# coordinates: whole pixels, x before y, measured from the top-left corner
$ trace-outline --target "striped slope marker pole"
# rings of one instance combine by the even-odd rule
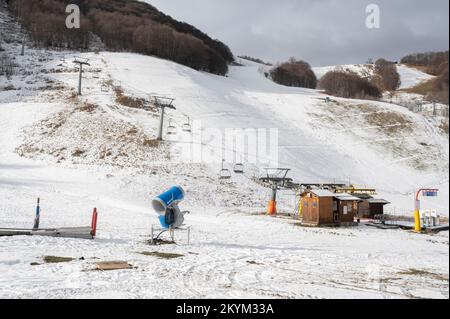
[[[34,222],[34,224],[33,229],[35,230],[39,229],[40,219],[40,198],[37,198],[36,215]]]

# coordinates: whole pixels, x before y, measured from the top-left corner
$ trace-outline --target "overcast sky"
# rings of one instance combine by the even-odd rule
[[[383,57],[396,60],[409,53],[437,50],[447,50],[449,46],[449,0],[443,0],[274,0],[146,0],[164,12],[179,20],[187,22],[229,45],[235,55],[250,55],[274,62],[284,61],[290,57],[302,59],[315,66],[331,65],[351,63],[363,63],[369,58]],[[380,29],[366,29],[366,6],[371,3],[378,4],[381,10]]]

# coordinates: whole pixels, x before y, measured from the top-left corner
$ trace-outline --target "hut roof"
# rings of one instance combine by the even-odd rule
[[[357,197],[362,200],[373,199],[373,196],[369,195],[370,194],[357,193],[355,194],[351,194],[356,197]]]
[[[319,197],[335,197],[336,194],[335,194],[328,190],[311,190],[308,192],[310,192]]]
[[[391,204],[390,202],[383,199],[379,199],[371,198],[373,199],[369,199],[366,201],[370,204],[382,204],[384,205]]]
[[[338,199],[338,200],[345,201],[360,201],[361,199],[352,195],[345,193],[341,193],[343,194],[334,194],[334,197]]]

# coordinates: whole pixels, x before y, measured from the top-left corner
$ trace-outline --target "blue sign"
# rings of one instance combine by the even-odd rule
[[[424,197],[437,197],[438,195],[438,191],[424,191],[423,194]]]

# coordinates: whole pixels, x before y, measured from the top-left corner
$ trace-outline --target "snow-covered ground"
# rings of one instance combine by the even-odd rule
[[[409,67],[405,65],[398,65],[397,68],[398,72],[400,75],[401,80],[401,84],[400,89],[404,89],[411,88],[423,82],[425,82],[432,79],[434,77],[419,70]]]
[[[372,77],[374,74],[374,67],[373,65],[365,64],[351,64],[347,65],[329,66],[317,67],[313,67],[313,70],[316,75],[317,79],[321,79],[325,74],[331,71],[339,71],[352,72],[357,74],[363,77],[368,78]]]
[[[154,141],[158,121],[157,112],[124,107],[115,100],[118,87],[127,95],[149,99],[149,95],[166,95],[175,98],[176,111],[169,111],[168,116],[179,130],[188,116],[204,135],[212,128],[222,132],[229,128],[277,129],[279,145],[276,149],[280,166],[291,167],[291,177],[300,182],[350,181],[355,184],[378,188],[381,196],[392,202],[389,212],[411,215],[413,191],[418,187],[441,187],[440,198],[423,202],[423,208],[437,208],[442,215],[448,215],[448,137],[428,118],[396,105],[358,100],[334,99],[328,105],[318,91],[281,87],[264,78],[256,64],[248,63],[243,67],[231,67],[228,78],[205,74],[167,61],[135,54],[117,53],[83,54],[92,62],[84,75],[83,96],[79,98],[73,95],[78,75],[71,62],[75,53],[27,49],[26,57],[16,57],[20,73],[9,80],[0,77],[0,88],[12,86],[8,91],[0,91],[0,227],[30,228],[33,221],[36,197],[42,198],[41,227],[89,226],[92,209],[96,206],[100,212],[98,238],[93,241],[39,237],[0,237],[0,298],[240,298],[449,298],[449,234],[420,235],[398,230],[379,230],[364,225],[353,228],[327,229],[301,228],[291,218],[271,218],[262,214],[269,192],[254,181],[267,157],[247,148],[236,156],[247,164],[244,175],[233,174],[231,180],[219,180],[218,175],[222,154],[234,153],[234,149],[211,142],[208,136],[201,138],[180,131],[160,145]],[[156,216],[151,210],[151,198],[174,184],[182,184],[188,196],[181,206],[191,212],[185,222],[192,227],[191,245],[187,245],[185,231],[176,232],[177,245],[148,246],[151,224],[157,224]],[[92,271],[97,261],[123,260],[131,263],[136,269],[111,272]],[[281,211],[291,213],[295,210],[294,193],[280,193]],[[207,162],[188,161],[185,149],[200,150],[215,161]],[[76,258],[70,263],[44,264],[42,258],[49,255]],[[182,254],[181,258],[165,259],[141,254],[154,251]],[[7,52],[18,52],[19,43],[5,45]],[[252,156],[257,158],[256,164],[247,163]],[[225,165],[232,169],[232,160]]]
[[[401,64],[397,64],[397,70],[400,76],[401,84],[399,89],[406,89],[411,88],[421,83],[429,80],[433,78],[433,76],[425,73],[417,69]],[[320,79],[328,72],[337,70],[349,72],[353,72],[363,77],[367,78],[371,78],[374,74],[374,66],[366,64],[357,64],[353,65],[328,66],[322,67],[314,67],[313,70],[315,73],[317,78]]]

